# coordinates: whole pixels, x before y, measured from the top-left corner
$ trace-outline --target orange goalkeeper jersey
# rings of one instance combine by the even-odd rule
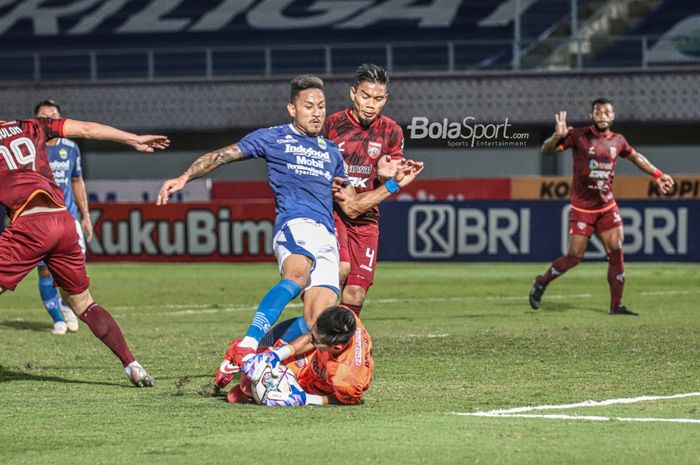
[[[371,338],[358,318],[356,318],[357,328],[351,342],[343,352],[335,356],[316,350],[304,357],[293,360],[288,365],[294,372],[300,384],[305,391],[312,394],[331,395],[344,404],[357,404],[362,400],[364,393],[369,387],[374,368]]]

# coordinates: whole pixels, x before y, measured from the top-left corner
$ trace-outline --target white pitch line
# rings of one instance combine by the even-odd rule
[[[162,303],[160,304],[110,306],[110,310],[115,311],[152,308],[183,309],[182,311],[164,312],[163,315],[195,315],[201,313],[210,313],[244,311],[256,310],[257,306],[238,306],[216,307],[211,304],[184,304]],[[453,297],[417,298],[367,299],[364,303],[371,304],[388,304],[406,302],[457,302],[477,300],[498,301],[527,301],[527,296],[457,296]],[[644,291],[638,293],[641,295],[684,295],[700,293],[700,290],[679,290],[677,291]],[[594,294],[586,293],[579,294],[547,294],[547,300],[555,300],[585,298],[591,298]],[[299,308],[304,307],[302,303],[287,304],[287,308]],[[10,308],[5,311],[22,311],[27,310],[22,308]]]
[[[565,414],[490,414],[487,412],[470,414],[458,413],[456,415],[467,415],[483,417],[498,417],[521,418],[533,418],[556,419],[570,420],[593,421],[612,421],[635,422],[659,422],[682,423],[695,423],[700,424],[700,419],[670,418],[643,418],[621,417],[593,416],[563,415]]]
[[[586,401],[568,404],[554,405],[548,405],[521,407],[499,410],[493,410],[486,412],[480,412],[478,413],[502,414],[518,413],[522,412],[542,410],[553,410],[570,409],[582,407],[590,407],[637,403],[639,402],[661,400],[700,396],[700,392],[694,392],[664,396],[642,396],[631,398],[618,398],[599,401],[588,400]]]
[[[591,407],[628,404],[651,401],[683,398],[700,396],[700,392],[693,392],[663,396],[642,396],[631,398],[618,398],[601,401],[597,401],[589,400],[575,403],[555,405],[547,405],[520,407],[508,409],[500,409],[482,412],[483,411],[471,412],[453,412],[453,414],[461,416],[538,418],[602,421],[616,420],[634,422],[663,422],[696,423],[700,424],[700,419],[682,419],[638,418],[574,415],[552,414],[526,414],[521,412],[552,410],[560,410],[584,407]]]

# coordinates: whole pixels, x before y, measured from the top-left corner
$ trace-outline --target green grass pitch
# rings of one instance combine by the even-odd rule
[[[700,392],[700,264],[627,264],[625,303],[641,317],[607,316],[608,295],[605,263],[584,263],[549,286],[540,312],[529,310],[527,295],[533,275],[543,272],[547,264],[381,264],[362,317],[374,341],[376,368],[374,380],[363,404],[355,407],[287,408],[228,405],[223,398],[210,396],[212,378],[230,339],[243,335],[259,299],[278,278],[274,264],[171,265],[89,265],[93,295],[119,321],[136,356],[157,378],[157,388],[132,389],[115,357],[82,324],[79,333],[56,337],[49,334],[50,320],[40,304],[34,273],[13,293],[0,296],[0,464],[38,464],[326,464],[700,464],[700,397],[696,396],[526,413],[614,418],[608,421],[530,417],[487,417],[455,415],[480,411]],[[298,300],[282,317],[299,315]],[[659,419],[691,420],[685,423],[663,422]],[[618,418],[646,419],[650,421],[623,421]]]

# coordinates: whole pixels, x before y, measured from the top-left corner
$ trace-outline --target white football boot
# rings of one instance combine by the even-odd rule
[[[79,329],[79,323],[78,318],[74,312],[66,305],[61,305],[61,312],[67,326],[68,331],[75,332]]]

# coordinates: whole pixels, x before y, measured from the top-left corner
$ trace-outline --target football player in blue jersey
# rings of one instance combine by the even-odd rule
[[[167,202],[169,195],[182,190],[188,181],[205,175],[223,164],[259,157],[266,161],[269,181],[275,197],[276,212],[273,245],[282,279],[268,291],[260,303],[245,337],[233,341],[216,375],[216,386],[224,388],[239,370],[245,360],[254,354],[263,336],[277,320],[286,305],[303,292],[304,319],[308,327],[312,327],[317,317],[323,310],[336,304],[339,292],[339,258],[336,238],[334,233],[333,210],[334,198],[347,216],[357,217],[411,182],[423,168],[423,163],[408,160],[402,161],[395,176],[379,188],[358,195],[348,181],[341,153],[333,142],[322,137],[321,132],[326,113],[326,105],[322,79],[311,75],[301,75],[291,81],[290,100],[286,107],[293,123],[254,131],[236,143],[201,156],[180,176],[166,181],[159,192],[157,204],[162,205]]]
[[[87,196],[82,174],[80,149],[75,142],[65,138],[50,139],[46,144],[49,160],[56,183],[63,191],[65,203],[69,212],[75,219],[80,241],[80,247],[85,255],[85,239],[90,242],[93,234],[93,230],[89,214]],[[53,278],[43,262],[38,266],[39,282],[39,290],[44,306],[53,319],[52,335],[65,335],[68,330],[74,332],[78,330],[78,319],[75,314],[61,299],[55,286]],[[61,118],[61,112],[59,104],[53,100],[43,100],[35,108],[35,117]]]

